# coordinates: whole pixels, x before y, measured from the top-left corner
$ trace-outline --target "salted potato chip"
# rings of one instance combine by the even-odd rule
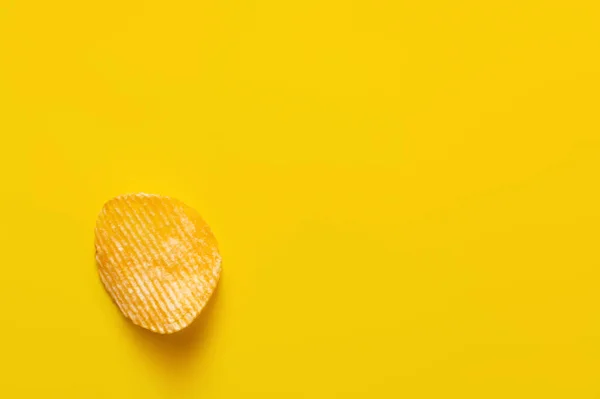
[[[98,218],[95,233],[96,258],[100,277],[106,289],[123,314],[135,324],[158,333],[173,333],[186,327],[197,317],[211,296],[219,280],[221,269],[221,260],[216,241],[209,227],[196,211],[179,201],[168,197],[140,193],[116,197],[105,204]]]

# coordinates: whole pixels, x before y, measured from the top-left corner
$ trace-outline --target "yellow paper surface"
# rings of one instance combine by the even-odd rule
[[[600,23],[600,3],[590,0],[554,1],[439,1],[263,1],[66,1],[0,0],[0,345],[0,397],[13,398],[565,398],[600,398],[600,189]],[[101,286],[94,261],[93,234],[95,219],[104,202],[117,194],[140,191],[175,196],[198,210],[212,227],[223,252],[223,274],[217,295],[191,330],[166,338],[139,330],[126,321]]]

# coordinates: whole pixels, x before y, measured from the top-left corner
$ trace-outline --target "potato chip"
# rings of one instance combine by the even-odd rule
[[[221,270],[221,260],[216,241],[209,227],[196,211],[179,201],[168,197],[140,193],[116,197],[105,204],[97,220],[95,237],[96,257],[100,277],[106,289],[123,314],[137,325],[155,332],[166,334],[178,331],[189,325],[203,309],[217,285]]]

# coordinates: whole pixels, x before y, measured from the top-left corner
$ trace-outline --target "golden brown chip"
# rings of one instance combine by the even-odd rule
[[[145,194],[131,194],[114,198],[105,204],[97,220],[95,241],[96,255],[100,277],[106,289],[125,316],[141,327],[160,333],[173,333],[189,325],[205,306],[217,284],[221,269],[221,260],[215,239],[209,227],[193,209],[179,201],[168,197]]]

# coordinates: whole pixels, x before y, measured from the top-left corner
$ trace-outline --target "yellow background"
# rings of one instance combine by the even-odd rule
[[[598,1],[357,0],[45,1],[0,0],[0,241],[1,245],[0,304],[0,397],[14,398],[600,398],[600,188],[600,23]],[[136,328],[123,319],[98,281],[93,251],[93,227],[102,204],[114,195],[139,191],[172,195],[195,207],[211,225],[221,245],[225,269],[218,292],[197,323],[181,334],[162,338]]]

